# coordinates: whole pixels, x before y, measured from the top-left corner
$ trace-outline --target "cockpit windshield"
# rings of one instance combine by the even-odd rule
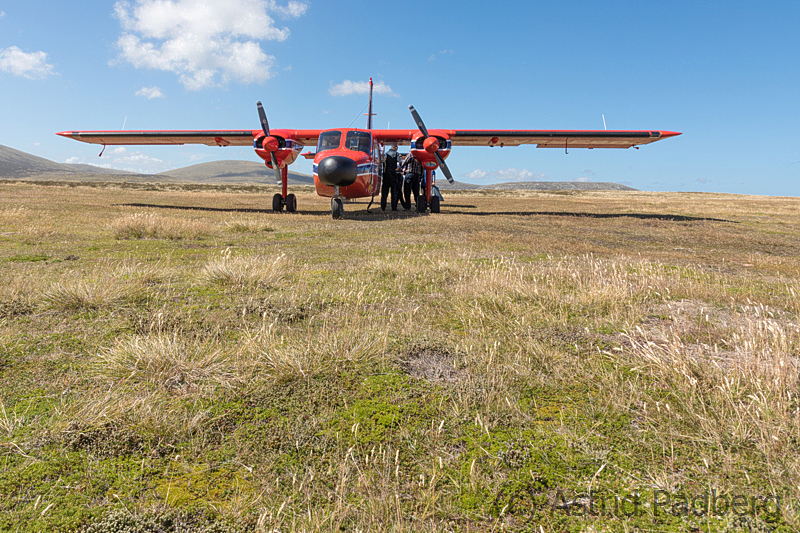
[[[345,147],[350,150],[363,152],[369,154],[371,153],[371,133],[364,131],[348,131],[346,136]]]
[[[320,134],[318,142],[317,153],[322,152],[327,150],[334,149],[338,148],[341,140],[341,131],[335,130],[337,131],[327,131]]]

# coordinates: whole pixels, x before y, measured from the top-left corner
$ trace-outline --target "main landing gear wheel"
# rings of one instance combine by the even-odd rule
[[[333,219],[341,219],[343,215],[343,203],[341,199],[337,198],[333,198],[331,201],[331,213]]]
[[[278,212],[282,211],[283,207],[283,199],[281,194],[280,193],[276,193],[273,197],[272,204],[273,211]]]
[[[295,194],[289,194],[286,196],[285,203],[287,212],[292,213],[297,212],[297,202]]]
[[[430,205],[430,209],[431,213],[440,213],[440,200],[438,196],[432,196]]]
[[[417,197],[416,205],[416,209],[417,213],[421,213],[425,212],[427,208],[427,204],[426,199],[424,196],[421,195]]]

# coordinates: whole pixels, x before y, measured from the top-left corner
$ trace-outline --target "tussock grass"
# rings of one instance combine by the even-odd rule
[[[113,346],[100,350],[87,370],[94,383],[92,392],[66,408],[64,422],[58,426],[68,443],[85,440],[82,435],[109,428],[114,432],[129,430],[145,439],[175,441],[202,431],[209,415],[207,410],[195,408],[195,403],[221,389],[232,389],[252,376],[251,363],[236,358],[229,347],[221,344],[217,338],[197,338],[174,333],[170,335],[134,336],[119,339]]]
[[[385,353],[389,328],[372,320],[359,317],[342,321],[326,320],[319,325],[312,321],[302,326],[281,332],[274,322],[265,325],[249,336],[246,351],[260,374],[264,375],[277,382],[284,382],[338,372],[344,364],[364,364],[376,361],[383,357]]]
[[[204,283],[242,288],[249,287],[268,287],[277,284],[286,279],[290,264],[284,253],[272,258],[257,256],[253,257],[233,256],[228,248],[220,258],[210,261],[204,266],[199,275],[199,280]]]
[[[231,353],[216,340],[204,340],[181,337],[176,333],[171,336],[161,335],[120,339],[114,346],[99,353],[94,368],[95,375],[113,387],[136,390],[140,389],[182,395],[206,390],[218,386],[232,387],[236,380],[246,377],[239,374]]]
[[[193,240],[212,233],[212,226],[201,220],[165,217],[152,213],[137,213],[117,219],[110,224],[116,239],[148,239]]]
[[[175,268],[170,265],[170,260],[162,261],[146,262],[131,260],[122,260],[102,265],[102,270],[108,273],[110,277],[137,283],[147,286],[159,285],[171,282],[177,278],[177,272]]]
[[[115,307],[125,303],[143,299],[146,294],[142,286],[125,282],[115,278],[109,278],[90,280],[69,278],[69,277],[53,284],[43,292],[41,296],[42,300],[47,307],[64,311],[75,311],[83,309],[92,310]]]
[[[798,407],[800,376],[800,324],[765,317],[758,308],[743,308],[739,313],[723,346],[685,340],[686,321],[672,315],[673,327],[652,339],[641,327],[624,336],[627,342],[614,358],[625,358],[645,380],[628,380],[616,401],[640,413],[640,421],[651,431],[665,432],[664,440],[691,445],[707,461],[730,460],[740,451],[749,454],[756,451],[768,464],[788,466],[775,481],[785,486],[800,487],[800,474],[796,460],[786,458],[789,444],[800,440],[800,414]],[[701,317],[711,329],[709,315]]]
[[[165,454],[164,445],[171,446],[204,433],[210,416],[209,411],[187,403],[179,398],[158,391],[141,389],[93,387],[85,389],[90,393],[88,397],[74,402],[65,408],[58,422],[52,426],[52,430],[57,436],[56,440],[74,450],[87,450],[99,455],[115,455],[139,452],[147,448],[151,454]],[[133,441],[119,445],[115,440],[122,435]]]

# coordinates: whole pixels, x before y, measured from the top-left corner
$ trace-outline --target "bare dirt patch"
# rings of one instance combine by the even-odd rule
[[[430,347],[424,347],[413,350],[401,363],[401,368],[412,377],[432,382],[444,382],[453,383],[466,381],[469,375],[466,370],[458,368],[454,355],[440,348]]]

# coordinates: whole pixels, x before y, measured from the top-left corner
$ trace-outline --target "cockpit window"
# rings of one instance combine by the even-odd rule
[[[364,131],[349,131],[346,136],[345,147],[350,150],[363,152],[369,154],[371,153],[371,134]]]
[[[338,148],[340,143],[341,137],[341,131],[328,131],[320,134],[317,150],[318,153],[327,150],[334,149]]]

